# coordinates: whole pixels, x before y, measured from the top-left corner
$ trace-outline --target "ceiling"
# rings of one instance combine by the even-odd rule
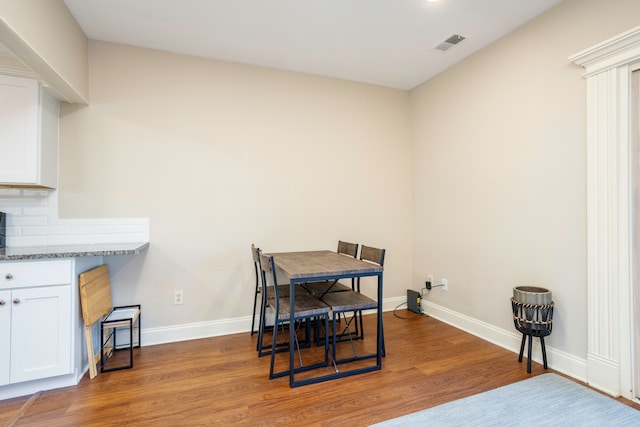
[[[520,26],[562,0],[440,0],[435,2],[426,0],[63,0],[89,39],[143,47],[226,61],[343,79],[408,90],[429,79]],[[434,48],[455,33],[467,38],[444,53]]]

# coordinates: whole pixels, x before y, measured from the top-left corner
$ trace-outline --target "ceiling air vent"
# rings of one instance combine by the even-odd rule
[[[465,37],[457,34],[454,34],[441,43],[436,46],[435,47],[436,50],[439,50],[444,52],[456,45],[462,41],[465,40]]]

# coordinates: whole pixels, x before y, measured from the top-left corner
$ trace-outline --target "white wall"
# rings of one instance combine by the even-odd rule
[[[90,106],[66,105],[61,106],[60,180],[60,214],[61,218],[92,217],[149,217],[151,246],[143,258],[111,261],[115,303],[141,303],[143,308],[143,329],[226,321],[251,315],[254,281],[250,245],[254,243],[266,251],[336,249],[338,239],[387,248],[384,297],[404,296],[411,279],[411,197],[409,99],[408,92],[349,82],[258,68],[93,41],[89,45]],[[173,306],[173,290],[184,289],[184,306]]]
[[[426,299],[437,305],[506,331],[513,330],[509,299],[514,285],[529,284],[546,287],[552,290],[556,307],[553,333],[546,342],[558,351],[584,360],[586,356],[586,224],[585,82],[582,76],[583,70],[566,60],[569,56],[637,25],[640,3],[632,0],[599,1],[595,0],[566,0],[550,11],[413,91],[410,98],[414,129],[413,149],[413,282],[417,287],[428,274],[449,278],[449,292],[435,290]]]
[[[32,70],[51,86],[59,99],[71,102],[88,103],[87,45],[88,40],[62,0],[30,0],[26,1],[0,0],[0,41],[19,57],[24,64]]]

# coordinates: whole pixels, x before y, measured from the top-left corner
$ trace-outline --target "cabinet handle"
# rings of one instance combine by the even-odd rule
[[[9,280],[13,279],[13,275],[11,273],[7,273],[5,276],[5,279]]]
[[[0,306],[7,304],[6,303],[6,301],[4,300],[0,300]]]
[[[14,304],[19,304],[21,302],[19,298],[15,298],[13,301]]]

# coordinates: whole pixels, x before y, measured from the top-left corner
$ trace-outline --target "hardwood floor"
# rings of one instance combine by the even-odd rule
[[[37,395],[0,401],[0,425],[31,426],[136,426],[281,425],[364,426],[461,398],[548,372],[534,362],[531,375],[526,373],[526,361],[518,364],[517,355],[431,318],[400,310],[395,317],[391,312],[384,313],[387,354],[381,371],[290,389],[287,378],[268,380],[270,357],[257,358],[255,337],[247,333],[147,347],[136,350],[134,369],[99,374],[93,381],[86,375],[77,386],[42,392]],[[375,331],[375,316],[365,316],[365,330]],[[373,332],[363,340],[375,341]]]

